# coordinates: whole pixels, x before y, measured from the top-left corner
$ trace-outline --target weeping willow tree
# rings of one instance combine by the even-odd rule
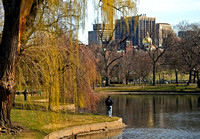
[[[86,16],[86,12],[87,0],[69,0],[65,1],[61,0],[2,0],[4,8],[4,26],[1,45],[0,43],[0,128],[10,129],[14,129],[13,128],[10,118],[10,113],[16,90],[16,86],[31,86],[45,91],[49,101],[48,109],[51,110],[53,106],[59,106],[62,97],[61,94],[65,94],[75,105],[75,107],[87,107],[91,110],[96,102],[91,100],[97,100],[91,89],[91,84],[95,79],[96,76],[95,67],[90,67],[92,60],[89,61],[84,47],[79,47],[78,40],[78,31],[80,24],[84,26],[84,20]],[[99,0],[98,3],[101,8],[102,16],[108,22],[111,27],[113,27],[113,22],[116,17],[116,10],[121,12],[124,15],[130,14],[135,7],[135,3],[131,0]],[[63,39],[63,34],[65,34],[65,39]],[[29,81],[33,84],[28,84]],[[66,32],[62,30],[67,30]]]

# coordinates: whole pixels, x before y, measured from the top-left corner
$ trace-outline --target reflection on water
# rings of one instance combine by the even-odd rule
[[[200,133],[198,132],[189,131],[185,130],[174,129],[170,129],[154,128],[137,128],[133,129],[128,129],[123,132],[123,134],[124,136],[120,138],[127,139],[135,138],[140,139],[150,139],[148,138],[155,139],[166,139],[164,138],[173,139],[199,139],[200,137]],[[116,138],[120,139],[117,137],[116,137]]]
[[[116,137],[119,138],[196,138],[200,137],[200,96],[194,95],[182,95],[184,96],[176,95],[159,95],[155,96],[149,95],[120,95],[111,97],[114,101],[113,108],[113,115],[118,116],[123,118],[123,122],[128,126],[124,131],[122,137]],[[106,114],[106,109],[104,99],[98,104],[98,113]]]

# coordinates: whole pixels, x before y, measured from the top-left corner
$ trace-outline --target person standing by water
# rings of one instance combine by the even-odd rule
[[[105,102],[107,107],[108,115],[110,117],[112,117],[112,107],[113,101],[110,96],[111,95],[109,95]]]

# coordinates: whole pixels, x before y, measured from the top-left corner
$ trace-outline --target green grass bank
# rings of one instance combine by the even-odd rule
[[[146,92],[144,91],[149,92],[187,92],[185,93],[190,92],[199,92],[200,90],[198,87],[197,89],[197,85],[193,84],[195,85],[170,85],[172,84],[168,85],[169,84],[165,85],[149,86],[139,86],[127,85],[129,86],[125,85],[120,85],[116,84],[114,85],[112,86],[114,87],[106,87],[96,88],[95,91],[98,92],[102,91],[109,92]]]
[[[119,120],[119,118],[118,117],[114,117],[110,118],[108,116],[104,115],[100,115],[88,113],[81,113],[75,114],[72,112],[61,111],[53,112],[48,112],[46,108],[47,108],[48,101],[34,101],[39,99],[44,100],[46,99],[44,97],[34,96],[28,96],[27,101],[24,101],[24,99],[23,95],[20,95],[15,97],[15,108],[14,106],[11,112],[11,120],[14,126],[19,126],[23,128],[22,132],[21,133],[14,136],[10,134],[4,135],[6,134],[0,134],[0,139],[14,139],[12,138],[19,139],[41,139],[43,138],[50,133],[54,131],[60,130],[66,128],[74,127],[75,126],[92,124],[96,123],[111,122]],[[64,106],[64,103],[59,105]]]

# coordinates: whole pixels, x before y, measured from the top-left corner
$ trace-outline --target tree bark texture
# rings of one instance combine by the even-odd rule
[[[25,29],[25,27],[26,21],[29,16],[32,4],[33,4],[33,0],[3,0],[4,12],[5,13],[4,20],[4,27],[2,41],[0,45],[0,127],[3,128],[12,128],[12,126],[10,118],[11,108],[13,103],[16,90],[15,73],[15,69],[18,53],[19,55],[20,46],[20,42],[22,34]]]
[[[30,11],[32,7],[33,1],[34,0],[21,0],[20,9],[20,13],[19,32],[18,40],[19,40],[18,44],[17,53],[20,54],[21,41],[22,35],[26,27],[26,22],[30,14]]]
[[[156,84],[156,63],[153,63],[153,86],[157,85]]]
[[[110,84],[109,71],[108,67],[107,66],[105,70],[106,74],[105,78],[106,82],[105,86],[109,86]]]
[[[192,70],[190,70],[189,73],[189,78],[188,83],[191,83],[192,79]]]
[[[11,108],[12,106],[15,93],[16,89],[15,76],[15,65],[17,57],[18,36],[19,32],[19,24],[20,10],[20,6],[21,0],[3,0],[4,10],[5,14],[4,23],[4,28],[3,32],[2,41],[0,45],[0,127],[3,128],[11,128],[12,126],[10,119]]]

